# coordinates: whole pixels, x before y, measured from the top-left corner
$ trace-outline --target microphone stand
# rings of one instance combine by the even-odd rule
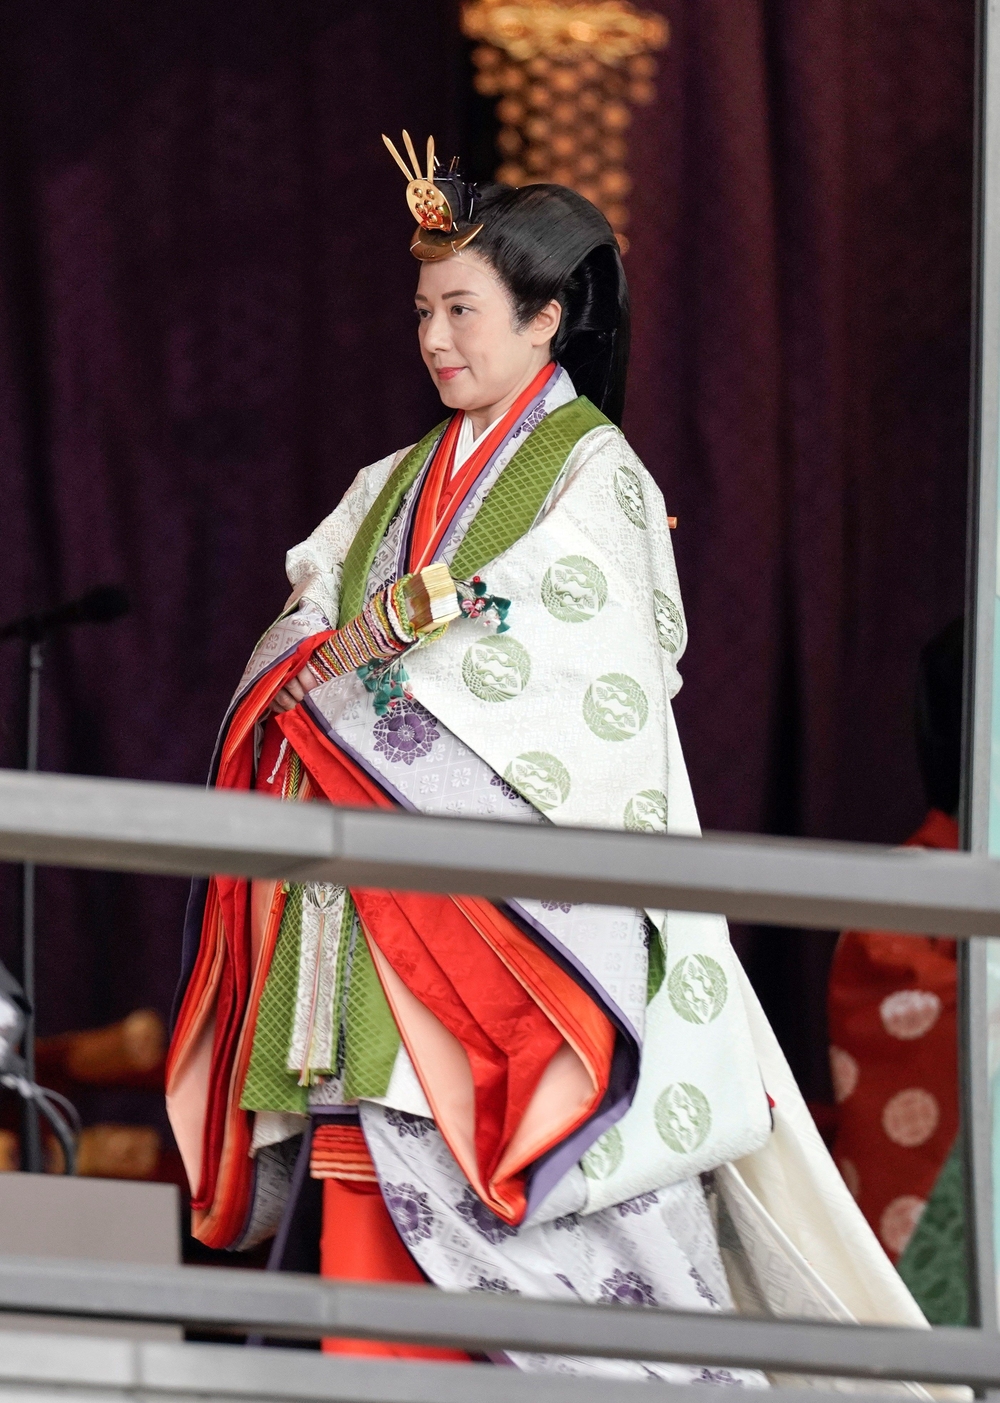
[[[36,1067],[35,1045],[36,1037],[35,1002],[35,863],[27,862],[23,865],[22,910],[22,984],[26,1006],[22,1051],[26,1079],[34,1084]],[[30,773],[38,772],[41,683],[46,641],[42,637],[30,641],[28,647],[27,736],[25,770]],[[40,1124],[37,1106],[32,1099],[22,1101],[22,1169],[30,1173],[44,1173]]]
[[[118,586],[100,586],[77,599],[20,617],[0,627],[0,640],[20,638],[27,644],[27,728],[25,770],[31,774],[38,771],[41,687],[46,638],[53,629],[84,623],[107,623],[126,614],[130,606],[127,593]],[[35,999],[36,995],[36,865],[30,861],[23,865],[22,892],[22,988],[25,1008],[21,1058],[15,1082],[0,1082],[13,1085],[23,1097],[22,1170],[33,1173],[44,1173],[39,1109],[46,1115],[62,1140],[62,1134],[50,1114],[51,1107],[44,1094],[35,1095],[36,1047]]]

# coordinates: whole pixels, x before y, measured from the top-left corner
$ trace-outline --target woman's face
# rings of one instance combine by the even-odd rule
[[[445,406],[471,413],[502,412],[550,359],[550,344],[562,313],[558,302],[553,301],[530,323],[519,330],[514,325],[513,308],[503,285],[487,263],[470,251],[421,265],[416,298],[421,354]]]

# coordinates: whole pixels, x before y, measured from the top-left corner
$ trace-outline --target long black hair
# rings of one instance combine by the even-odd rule
[[[481,191],[474,207],[473,221],[485,226],[468,248],[488,262],[510,293],[518,326],[527,323],[553,299],[560,303],[564,311],[551,353],[568,371],[579,394],[585,395],[614,422],[620,425],[624,407],[630,336],[629,294],[616,238],[607,220],[594,205],[573,190],[556,184],[536,184],[518,188],[494,186]]]

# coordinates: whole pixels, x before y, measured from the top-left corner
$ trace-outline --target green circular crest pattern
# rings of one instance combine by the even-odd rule
[[[678,960],[670,972],[668,979],[668,993],[670,1001],[678,1015],[689,1023],[703,1025],[714,1021],[721,1013],[728,995],[728,981],[722,966],[709,956],[701,954],[689,954]]]
[[[638,528],[645,530],[647,526],[645,505],[639,476],[631,466],[622,462],[614,471],[614,490],[619,507],[631,523]]]
[[[601,739],[611,741],[625,741],[637,735],[648,719],[648,702],[644,692],[637,682],[626,674],[610,673],[598,678],[589,686],[583,700],[583,715],[586,723],[593,733]]]
[[[608,590],[606,578],[597,565],[584,556],[568,556],[558,560],[547,570],[541,585],[541,599],[548,612],[558,620],[571,623],[588,621],[596,616],[607,602]]]
[[[679,609],[666,593],[655,588],[653,592],[655,626],[659,644],[666,652],[676,652],[680,644],[683,630],[683,620]]]
[[[624,825],[627,830],[641,832],[664,832],[667,826],[668,804],[666,794],[656,789],[648,789],[639,792],[628,801],[624,813]]]
[[[580,1162],[584,1175],[591,1180],[607,1180],[617,1171],[624,1157],[624,1147],[620,1131],[617,1126],[613,1126],[604,1133],[585,1154]]]
[[[504,772],[504,779],[526,799],[540,809],[551,810],[564,803],[570,793],[571,783],[569,772],[558,758],[546,752],[531,751],[519,755],[509,763]]]
[[[530,656],[524,646],[512,638],[490,636],[477,641],[468,648],[463,658],[462,675],[466,685],[479,699],[489,702],[502,702],[520,695],[528,684],[531,672]]]
[[[686,1082],[670,1084],[659,1096],[654,1107],[654,1119],[658,1133],[669,1148],[680,1154],[690,1154],[699,1148],[708,1136],[712,1121],[711,1109],[707,1098],[697,1086]]]

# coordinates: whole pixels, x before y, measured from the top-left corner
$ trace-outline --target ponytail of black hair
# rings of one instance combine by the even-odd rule
[[[587,396],[607,417],[620,426],[624,407],[630,336],[629,294],[616,238],[606,219],[593,204],[569,188],[551,184],[535,184],[515,189],[496,185],[479,192],[472,220],[484,227],[467,248],[484,259],[498,275],[512,300],[517,326],[528,324],[552,299],[560,303],[564,312],[552,346],[552,356],[566,368],[579,394]]]

